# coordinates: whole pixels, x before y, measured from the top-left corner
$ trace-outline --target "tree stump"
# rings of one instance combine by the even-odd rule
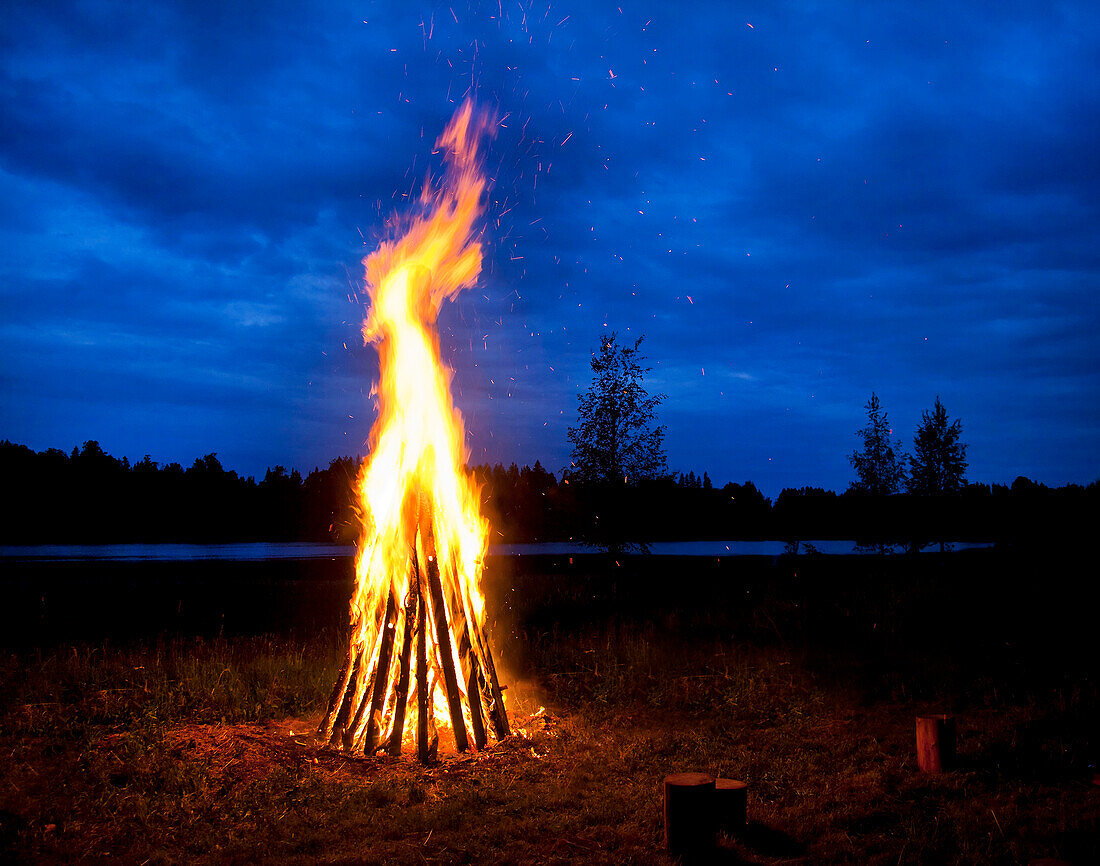
[[[937,774],[951,768],[955,760],[956,742],[956,730],[954,717],[948,714],[919,715],[916,720],[917,758],[920,771],[933,774]]]
[[[673,856],[695,856],[709,854],[715,847],[716,834],[714,805],[715,781],[713,776],[701,773],[681,773],[667,776],[664,781],[664,809],[666,850]]]
[[[719,778],[715,783],[714,807],[716,826],[718,831],[731,835],[739,833],[745,829],[747,821],[747,783],[739,780]]]

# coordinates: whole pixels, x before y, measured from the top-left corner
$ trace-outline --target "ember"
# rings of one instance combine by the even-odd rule
[[[420,200],[424,210],[396,240],[384,242],[364,260],[372,307],[363,329],[365,339],[378,345],[380,359],[379,414],[371,433],[370,453],[361,470],[357,489],[363,522],[356,563],[356,585],[351,602],[352,629],[347,656],[319,733],[333,745],[370,754],[383,750],[397,756],[414,735],[419,758],[426,762],[437,754],[440,729],[449,731],[457,751],[485,748],[490,730],[498,740],[509,734],[509,724],[485,630],[484,603],[479,584],[488,531],[476,492],[465,470],[464,424],[452,401],[449,386],[452,373],[442,362],[435,325],[442,302],[473,285],[481,271],[482,251],[475,230],[486,186],[478,150],[480,137],[489,131],[489,120],[467,101],[456,113],[437,142],[447,166],[437,186],[427,181]]]

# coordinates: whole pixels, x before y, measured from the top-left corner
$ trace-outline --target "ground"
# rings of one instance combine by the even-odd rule
[[[524,649],[500,654],[521,673],[505,675],[516,735],[478,755],[447,757],[427,768],[410,759],[352,757],[325,747],[312,737],[341,655],[342,634],[184,637],[9,651],[0,662],[0,731],[5,755],[0,764],[0,859],[13,862],[254,863],[669,863],[662,849],[661,781],[668,773],[697,770],[750,782],[749,827],[741,836],[723,839],[717,863],[1024,863],[1046,856],[1087,864],[1099,861],[1100,788],[1094,783],[1095,689],[1089,678],[1060,670],[1041,677],[1002,674],[983,657],[979,676],[919,654],[915,663],[882,643],[877,657],[863,645],[823,647],[775,595],[752,605],[760,628],[731,629],[730,616],[694,613],[641,618],[618,603],[615,617],[552,624],[524,615],[525,628],[501,623],[496,635]],[[959,735],[959,766],[941,776],[922,775],[915,765],[914,716],[940,708],[955,712]]]

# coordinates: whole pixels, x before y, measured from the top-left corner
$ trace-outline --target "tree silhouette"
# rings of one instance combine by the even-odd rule
[[[897,493],[906,477],[905,455],[896,452],[891,442],[892,431],[889,425],[887,414],[882,408],[874,391],[866,405],[867,425],[855,434],[863,440],[863,448],[851,453],[848,458],[859,478],[851,484],[850,490],[873,495],[891,495]]]
[[[642,366],[646,358],[638,352],[644,337],[639,337],[632,346],[618,346],[615,332],[601,335],[599,351],[590,360],[594,378],[586,394],[578,396],[578,426],[569,428],[568,437],[573,447],[571,477],[583,483],[609,484],[630,483],[658,477],[666,471],[666,460],[663,448],[664,426],[654,425],[657,408],[665,394],[649,395],[641,382],[650,368]]]
[[[646,533],[647,516],[641,487],[666,474],[666,459],[663,448],[664,427],[656,424],[656,409],[665,395],[650,395],[641,382],[649,370],[639,350],[643,338],[639,337],[632,345],[619,346],[613,333],[601,335],[599,349],[590,360],[594,378],[586,394],[578,395],[578,426],[569,428],[568,437],[573,446],[572,463],[565,480],[577,483],[579,500],[586,515],[578,534],[589,544],[605,548],[611,554],[621,552],[629,543],[648,550],[641,536]]]
[[[961,422],[957,419],[950,423],[944,407],[938,395],[932,412],[925,410],[914,438],[914,452],[909,458],[910,472],[908,482],[908,492],[920,495],[942,495],[959,493],[966,485],[964,474],[968,464],[965,458],[967,445],[959,441],[961,433]]]
[[[1051,488],[1022,476],[1010,484],[968,483],[956,495],[874,498],[809,487],[784,489],[773,505],[750,481],[708,487],[709,473],[665,476],[653,480],[602,485],[558,479],[536,462],[534,467],[474,466],[484,502],[492,508],[493,542],[585,540],[592,544],[625,546],[625,541],[718,538],[857,538],[880,548],[897,539],[914,549],[954,537],[1008,541],[1017,546],[1049,546],[1051,538],[1078,539],[1090,536],[1100,504],[1100,482]],[[147,455],[139,460],[112,457],[94,439],[71,451],[52,448],[39,452],[0,438],[0,474],[10,506],[0,527],[0,542],[7,545],[58,543],[307,541],[353,543],[359,528],[354,484],[362,457],[335,458],[326,469],[315,468],[306,475],[276,465],[260,481],[224,468],[215,454],[204,455],[186,469],[177,462],[159,463]],[[941,423],[940,430],[953,431],[955,423]],[[964,446],[952,437],[962,459]]]

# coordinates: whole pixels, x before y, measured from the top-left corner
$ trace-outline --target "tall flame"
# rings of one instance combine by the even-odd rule
[[[345,703],[353,707],[366,707],[372,686],[368,670],[376,667],[388,679],[380,706],[392,708],[396,700],[408,701],[410,719],[417,713],[408,685],[408,650],[406,650],[404,695],[399,686],[402,662],[384,646],[427,634],[434,721],[453,727],[454,711],[440,693],[445,666],[456,672],[475,667],[475,680],[460,684],[464,716],[469,720],[470,683],[476,683],[476,663],[461,655],[473,646],[482,670],[484,602],[479,584],[489,527],[480,513],[478,495],[465,468],[464,424],[449,391],[453,372],[443,363],[435,325],[443,302],[473,285],[481,272],[482,248],[476,233],[487,181],[481,170],[480,137],[491,131],[488,115],[477,112],[469,101],[460,107],[435,144],[443,152],[444,172],[435,184],[429,177],[421,197],[421,215],[413,219],[401,236],[383,243],[364,260],[371,309],[362,331],[366,341],[378,346],[381,373],[377,389],[379,414],[371,432],[370,457],[364,462],[356,486],[363,524],[356,560],[356,587],[351,601],[352,636],[349,656],[359,652],[365,662],[344,672]],[[420,626],[394,615],[401,606],[428,598],[425,563],[431,563],[441,601],[421,602]],[[368,720],[363,711],[343,721],[345,744],[360,742]],[[435,636],[439,618],[446,618],[451,635],[447,648]],[[322,733],[331,733],[333,724],[341,726],[332,707]]]
[[[468,101],[456,113],[435,145],[444,151],[446,173],[438,190],[426,184],[421,199],[431,212],[414,221],[402,238],[382,244],[364,260],[372,307],[363,329],[365,339],[380,346],[379,415],[371,434],[371,454],[361,472],[357,491],[364,522],[356,566],[357,588],[352,612],[383,607],[392,580],[405,582],[394,586],[397,598],[405,597],[410,552],[416,531],[403,507],[410,489],[430,493],[434,535],[439,561],[455,563],[462,586],[479,618],[483,616],[483,599],[479,587],[479,573],[488,535],[487,523],[480,514],[478,497],[464,469],[464,420],[451,399],[450,383],[453,373],[442,361],[435,324],[443,302],[474,284],[481,271],[482,246],[475,236],[475,224],[481,214],[486,181],[480,170],[479,136],[490,127],[486,115],[477,115]]]

